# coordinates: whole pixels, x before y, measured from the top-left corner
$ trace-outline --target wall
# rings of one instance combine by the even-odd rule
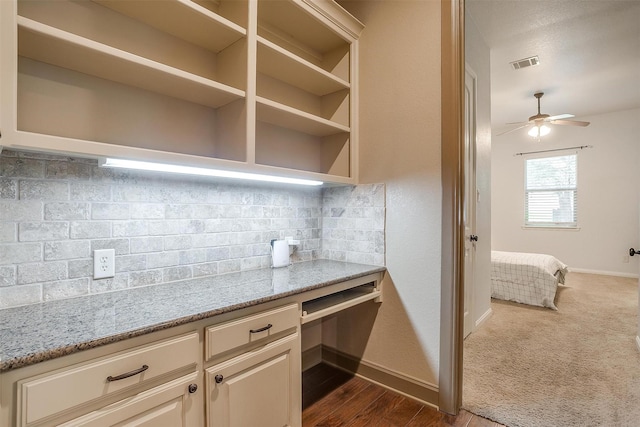
[[[634,277],[638,275],[638,257],[628,257],[629,247],[639,247],[639,191],[638,166],[640,162],[640,145],[637,140],[640,129],[640,109],[636,109],[578,118],[592,123],[584,128],[565,126],[554,126],[551,133],[539,143],[532,140],[524,132],[515,132],[494,138],[492,161],[492,245],[495,250],[548,253],[555,256],[575,270]],[[592,145],[593,148],[578,151],[578,231],[523,229],[524,189],[524,156],[514,156],[515,153],[575,146]]]
[[[476,76],[476,185],[478,193],[476,207],[476,234],[479,238],[476,247],[475,271],[473,295],[473,308],[471,312],[476,327],[491,314],[491,262],[490,258],[491,246],[491,95],[490,68],[490,50],[484,41],[468,11],[465,17],[465,59],[468,66],[472,69]]]
[[[384,185],[368,185],[327,189],[223,183],[194,178],[100,168],[94,160],[8,151],[0,153],[0,308],[175,281],[186,278],[270,267],[270,240],[291,236],[302,241],[291,258],[294,262],[325,258],[380,265],[384,264]],[[92,279],[93,249],[115,248],[116,277],[96,280]],[[328,250],[323,251],[323,223],[327,223],[331,232],[327,239]],[[329,203],[327,209],[322,208],[325,197]]]
[[[437,390],[439,368],[441,239],[440,96],[440,2],[415,0],[401,1],[360,0],[339,2],[366,26],[360,40],[360,183],[384,182],[386,186],[386,265],[388,269],[384,282],[384,301],[374,316],[364,308],[338,319],[331,330],[325,331],[325,343],[360,359],[364,364],[404,379],[427,389]]]

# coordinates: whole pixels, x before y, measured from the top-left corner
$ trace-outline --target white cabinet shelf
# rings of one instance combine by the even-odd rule
[[[261,97],[257,97],[257,120],[300,132],[315,136],[328,136],[343,132],[349,132],[350,128],[287,106]]]
[[[334,75],[314,64],[289,52],[285,49],[267,40],[262,37],[258,37],[258,72],[279,80],[319,96],[326,95],[341,90],[350,88],[349,82]]]
[[[132,54],[23,17],[18,17],[19,55],[38,61],[97,77],[214,108],[223,106],[233,101],[244,97],[244,91]]]
[[[159,30],[168,33],[214,52],[219,52],[246,36],[246,29],[212,12],[190,0],[154,1],[92,0],[95,2],[135,19]]]

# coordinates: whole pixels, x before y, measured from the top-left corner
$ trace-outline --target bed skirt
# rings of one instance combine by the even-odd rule
[[[565,275],[568,271],[567,265],[550,255],[542,254],[493,251],[491,257],[492,265],[491,273],[492,291],[492,298],[506,300],[531,305],[551,308],[557,310],[554,302],[558,285],[564,283]]]

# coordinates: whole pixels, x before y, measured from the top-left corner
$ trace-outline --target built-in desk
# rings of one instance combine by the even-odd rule
[[[57,425],[98,425],[137,416],[138,411],[155,415],[159,423],[171,418],[188,420],[187,425],[205,425],[217,407],[206,397],[217,387],[236,385],[233,394],[246,387],[230,378],[241,378],[250,390],[259,390],[262,379],[283,373],[300,373],[301,325],[370,300],[381,301],[380,282],[386,268],[382,267],[321,260],[293,264],[287,268],[255,270],[183,281],[7,309],[0,311],[0,371],[1,403],[0,424],[24,426]],[[76,390],[77,396],[43,409],[39,407],[38,393],[70,393],[76,377],[98,382],[93,395]],[[299,425],[300,397],[299,375],[289,375],[294,381],[279,384],[292,398],[281,407],[290,409],[290,425]],[[163,360],[163,349],[170,349],[167,360],[184,349],[183,361],[174,366],[163,362],[146,363],[146,355],[153,355],[153,360]],[[211,339],[226,340],[225,334],[230,331],[247,337],[222,344],[220,352],[205,352],[205,348],[212,348]],[[121,382],[107,379],[131,372],[135,373]]]

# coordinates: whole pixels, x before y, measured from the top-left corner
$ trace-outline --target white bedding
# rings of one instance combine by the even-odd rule
[[[527,253],[492,251],[492,267],[491,271],[492,293],[492,298],[513,301],[530,305],[546,307],[557,310],[554,301],[558,284],[563,284],[565,275],[568,271],[566,265],[551,255]]]

